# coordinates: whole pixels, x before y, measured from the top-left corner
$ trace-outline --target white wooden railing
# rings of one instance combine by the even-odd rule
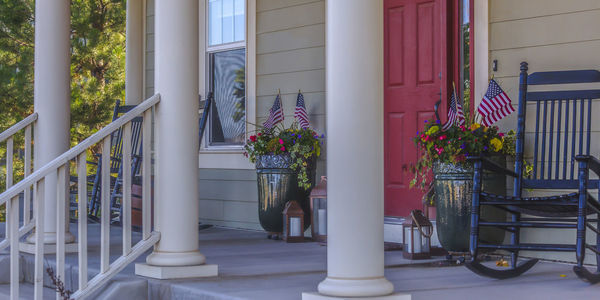
[[[70,194],[66,190],[70,164],[74,160],[77,166],[78,190],[78,258],[79,287],[70,298],[75,299],[84,299],[100,287],[129,264],[158,242],[160,234],[151,229],[151,195],[152,111],[160,100],[159,94],[151,97],[96,133],[34,172],[18,183],[13,185],[0,195],[0,204],[10,203],[11,209],[8,213],[8,219],[10,254],[10,291],[11,299],[19,299],[19,266],[18,209],[19,193],[31,187],[34,191],[34,208],[36,232],[44,232],[44,188],[45,176],[57,174],[57,229],[65,228],[66,217],[65,213]],[[100,273],[88,281],[87,238],[87,186],[86,153],[89,148],[101,142],[103,157],[110,157],[111,134],[119,128],[123,128],[123,149],[122,153],[123,185],[122,211],[123,243],[122,255],[111,264],[109,259],[110,251],[110,159],[102,159],[101,170],[101,220]],[[142,135],[142,240],[132,246],[131,235],[131,129],[131,120],[143,114]],[[43,299],[44,259],[43,234],[35,234],[34,299]],[[63,281],[65,277],[65,230],[56,230],[56,277]]]
[[[23,165],[25,178],[31,174],[32,166],[32,131],[34,124],[38,117],[38,113],[33,113],[0,134],[0,143],[6,142],[6,162],[5,166],[6,174],[6,189],[8,189],[13,185],[14,179],[14,172],[15,168],[14,161],[15,147],[14,149],[15,136],[24,130],[23,145],[24,150]],[[24,203],[22,227],[18,229],[17,238],[20,238],[32,229],[35,224],[30,215],[31,207],[31,189],[28,187],[23,190]],[[6,203],[5,217],[8,217],[8,212],[14,209],[18,213],[11,215],[17,217],[10,220],[6,219],[6,222],[15,221],[18,227],[19,221],[19,216],[18,212],[19,206],[12,206],[10,201]],[[5,226],[6,232],[4,239],[0,241],[0,252],[10,246],[8,237],[11,233],[9,231],[9,226]]]

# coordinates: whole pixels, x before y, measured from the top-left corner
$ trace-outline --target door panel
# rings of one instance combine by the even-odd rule
[[[423,126],[425,120],[434,120],[434,104],[446,94],[445,73],[444,69],[446,48],[443,44],[447,41],[443,36],[445,20],[443,0],[384,0],[384,52],[385,66],[384,73],[385,115],[384,119],[385,153],[385,216],[407,216],[412,209],[420,209],[422,193],[417,189],[409,189],[409,184],[413,176],[410,172],[410,165],[416,161],[418,154],[412,139]],[[439,111],[445,111],[445,100]]]

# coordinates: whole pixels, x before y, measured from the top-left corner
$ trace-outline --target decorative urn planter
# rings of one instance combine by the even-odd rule
[[[306,230],[311,223],[310,216],[311,216],[310,209],[309,196],[311,190],[304,190],[298,186],[298,180],[296,172],[289,168],[293,161],[289,155],[265,155],[257,157],[256,165],[258,192],[258,205],[259,221],[264,230],[273,234],[280,234],[283,230],[283,224],[282,213],[287,202],[292,200],[297,201],[304,213],[304,226],[303,230]],[[311,186],[314,186],[315,178],[315,164],[310,162],[309,177],[311,182]]]
[[[443,248],[450,252],[465,252],[469,250],[473,179],[473,164],[456,165],[456,164],[438,162],[433,165],[436,214],[436,227],[439,240]],[[483,189],[489,193],[506,194],[506,177],[500,175],[484,172],[483,179]],[[497,228],[482,228],[480,232],[480,239],[493,244],[500,244],[504,239],[505,232]],[[482,219],[493,221],[505,221],[507,216],[506,212],[496,208],[486,206],[481,211]],[[498,157],[492,160],[505,165],[504,157]]]

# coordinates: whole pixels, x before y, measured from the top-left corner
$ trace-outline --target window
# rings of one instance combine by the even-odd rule
[[[208,91],[214,94],[214,102],[211,108],[206,146],[241,146],[245,143],[246,121],[246,92],[245,88],[246,74],[246,49],[245,39],[246,31],[245,8],[245,0],[208,0],[207,59]]]

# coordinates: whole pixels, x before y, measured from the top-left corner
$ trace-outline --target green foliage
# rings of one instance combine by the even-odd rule
[[[289,154],[292,159],[292,163],[290,168],[296,171],[298,176],[298,185],[307,191],[311,186],[308,170],[310,169],[310,165],[321,153],[321,144],[323,143],[324,135],[318,136],[316,132],[309,128],[304,129],[299,128],[295,122],[290,128],[286,129],[277,128],[273,131],[261,130],[255,135],[251,135],[245,146],[246,151],[244,154],[252,163],[256,162],[258,156],[273,154],[279,155],[282,154]]]
[[[71,0],[71,7],[71,143],[76,144],[110,122],[111,113],[115,100],[124,98],[125,74],[125,34],[126,4],[125,0]],[[34,14],[34,0],[0,0],[0,131],[4,130],[33,112]]]

